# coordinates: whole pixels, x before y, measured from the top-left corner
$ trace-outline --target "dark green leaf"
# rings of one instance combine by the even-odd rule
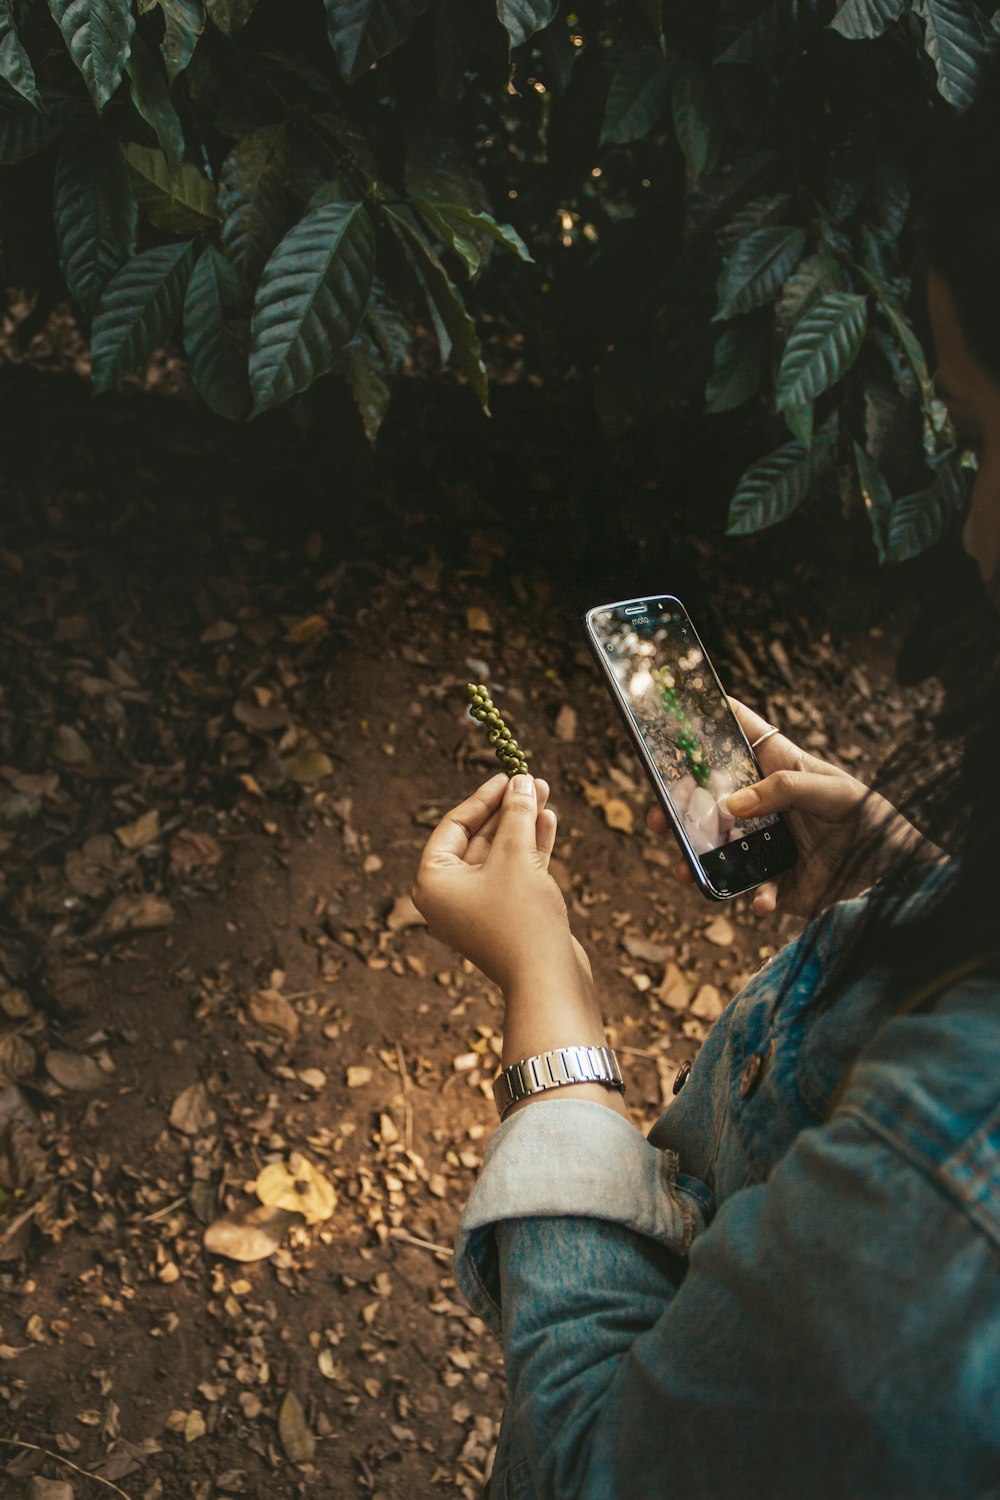
[[[143,252],[124,265],[106,287],[94,320],[91,342],[93,382],[96,392],[107,390],[129,373],[144,366],[150,355],[170,337],[180,311],[193,253],[191,241],[158,246]]]
[[[847,39],[874,38],[880,36],[892,22],[900,16],[906,7],[906,0],[841,0],[836,15],[829,25]]]
[[[854,441],[853,446],[861,496],[868,517],[880,564],[886,560],[885,547],[888,519],[893,507],[893,498],[888,485],[877,464],[864,447]]]
[[[0,165],[11,165],[35,155],[61,136],[67,128],[79,119],[82,108],[89,108],[84,101],[71,95],[42,91],[43,112],[39,112],[15,96],[0,97]]]
[[[760,388],[766,369],[768,356],[766,330],[756,319],[744,318],[735,321],[722,333],[716,344],[713,370],[706,387],[706,412],[716,414],[735,409],[753,397]]]
[[[249,325],[245,316],[238,316],[248,299],[248,290],[238,272],[220,251],[208,244],[203,250],[190,276],[184,303],[184,347],[189,360],[193,382],[208,406],[219,415],[235,422],[245,415],[250,399],[248,371]]]
[[[600,139],[601,144],[622,144],[641,139],[656,125],[666,108],[670,97],[670,70],[659,50],[651,46],[626,52],[618,63],[613,75],[605,109]]]
[[[202,232],[212,227],[219,219],[215,187],[189,161],[172,166],[162,151],[129,142],[122,146],[123,154],[133,172],[136,195],[150,222],[157,227],[180,233]]]
[[[897,340],[903,349],[917,383],[924,412],[930,413],[935,398],[933,385],[923,349],[906,313],[883,283],[869,272],[861,268],[862,273],[876,295],[878,307],[888,320]]]
[[[511,49],[520,46],[534,34],[550,24],[557,11],[559,0],[497,0],[497,14],[508,35]]]
[[[741,240],[725,261],[717,285],[719,308],[717,318],[727,318],[773,300],[802,257],[806,239],[804,230],[783,226],[758,228]]]
[[[42,107],[41,99],[30,59],[19,39],[15,25],[12,0],[0,0],[0,76],[21,96],[37,109]]]
[[[218,30],[228,37],[232,37],[247,24],[257,6],[257,0],[205,0],[208,15]]]
[[[256,284],[267,260],[280,238],[285,215],[285,188],[288,160],[287,131],[283,125],[265,125],[251,132],[233,148],[223,163],[219,184],[219,206],[224,216],[222,238],[229,257],[252,285]]]
[[[390,399],[390,388],[380,347],[363,326],[344,350],[345,373],[361,415],[367,438],[374,441],[385,417]]]
[[[54,212],[61,268],[68,289],[86,314],[92,315],[109,280],[136,251],[137,207],[129,175],[116,144],[100,135],[79,130],[67,140],[61,151],[55,175]]]
[[[957,109],[966,109],[971,103],[975,94],[980,68],[989,50],[989,35],[977,11],[964,0],[919,0],[917,7],[925,20],[925,47],[936,67],[939,93]]]
[[[161,43],[161,51],[166,67],[168,80],[172,83],[188,66],[205,26],[206,20],[205,8],[200,0],[159,0],[165,23],[164,35]]]
[[[676,137],[685,159],[688,184],[697,183],[709,164],[713,153],[713,102],[710,90],[700,70],[689,62],[674,68],[671,88],[673,121]]]
[[[824,7],[823,0],[755,0],[754,4],[742,7],[749,15],[737,25],[736,34],[716,60],[720,63],[770,64],[775,54],[787,48],[817,26]]]
[[[521,238],[510,225],[498,223],[490,214],[474,211],[460,204],[434,203],[422,198],[414,198],[412,202],[444,242],[462,259],[471,275],[476,275],[482,261],[481,250],[469,230],[478,231],[514,251],[522,261],[532,262],[533,258]]]
[[[412,344],[412,330],[380,277],[376,275],[373,281],[370,297],[363,324],[370,329],[385,357],[385,361],[390,372],[396,373],[403,367]]]
[[[161,149],[171,165],[177,166],[183,158],[185,146],[183,130],[165,78],[154,55],[139,36],[133,38],[131,54],[126,65],[131,83],[131,99],[138,113],[154,130]]]
[[[285,235],[268,260],[258,287],[252,321],[250,375],[256,413],[275,407],[331,369],[342,349],[350,342],[362,318],[372,282],[375,245],[373,225],[363,203],[329,203],[311,211]]]
[[[819,297],[828,292],[849,289],[849,279],[840,262],[828,256],[814,255],[805,258],[785,283],[776,305],[778,327],[787,337],[797,321]]]
[[[831,292],[819,297],[795,325],[784,351],[777,380],[776,403],[779,409],[802,406],[810,403],[841,378],[853,362],[860,348],[867,326],[867,300],[865,296],[847,292]]]
[[[890,561],[901,562],[918,555],[939,539],[955,516],[961,512],[967,502],[968,478],[954,455],[948,455],[938,462],[933,482],[927,489],[902,498],[895,503],[889,516],[885,552]]]
[[[738,242],[746,238],[750,232],[756,229],[781,223],[788,216],[787,211],[792,201],[789,193],[775,193],[760,196],[743,205],[724,227],[719,235],[719,248],[728,254]]]
[[[807,449],[811,448],[813,443],[814,409],[811,403],[789,406],[782,409],[782,414],[793,437]]]
[[[458,292],[411,212],[405,208],[387,210],[388,221],[400,242],[418,282],[424,293],[438,340],[442,363],[446,363],[453,354],[457,365],[470,381],[485,413],[489,414],[487,375],[475,326]]]
[[[790,442],[749,468],[742,477],[730,506],[726,535],[744,535],[754,533],[782,521],[803,502],[816,480],[829,466],[832,459],[834,428],[827,428],[809,451],[798,441]]]
[[[429,0],[326,0],[328,37],[341,75],[345,82],[351,82],[406,40],[416,21],[427,7]]]
[[[118,87],[128,58],[135,23],[128,0],[48,0],[49,10],[60,28],[70,54],[83,76],[96,108],[100,113]]]

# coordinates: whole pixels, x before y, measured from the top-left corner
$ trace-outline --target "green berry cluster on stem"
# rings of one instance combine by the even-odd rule
[[[519,774],[529,774],[527,760],[491,699],[484,685],[469,683],[470,715],[488,727],[488,738],[509,777]]]

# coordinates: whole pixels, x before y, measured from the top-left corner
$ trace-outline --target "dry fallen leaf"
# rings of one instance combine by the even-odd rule
[[[174,920],[174,912],[169,903],[151,893],[123,893],[116,897],[87,934],[87,941],[92,942],[109,941],[123,934],[160,928],[171,925]]]
[[[471,606],[466,609],[467,623],[467,629],[471,632],[475,632],[489,634],[493,634],[493,626],[490,616],[483,608],[476,606]]]
[[[717,1019],[723,1012],[724,1006],[720,993],[716,987],[710,984],[704,984],[699,989],[690,1007],[691,1013],[699,1018],[710,1021]]]
[[[280,758],[282,769],[287,777],[299,783],[314,783],[332,774],[333,769],[332,762],[326,754],[315,748],[302,748]]]
[[[352,1089],[366,1086],[372,1079],[373,1073],[371,1068],[360,1065],[352,1065],[346,1069],[346,1083],[348,1088]]]
[[[326,630],[328,623],[324,616],[316,614],[310,614],[293,623],[286,632],[284,640],[291,644],[302,644],[314,638],[319,634]]]
[[[557,714],[555,722],[555,731],[557,738],[563,741],[572,742],[576,736],[578,717],[575,709],[567,703],[561,706]]]
[[[278,1425],[282,1446],[286,1455],[293,1463],[310,1463],[315,1455],[315,1437],[308,1429],[301,1404],[294,1392],[288,1391],[283,1399],[278,1415]]]
[[[0,1037],[0,1081],[9,1081],[28,1077],[34,1072],[36,1061],[34,1049],[25,1039],[16,1032],[11,1032]]]
[[[622,940],[622,946],[629,956],[640,961],[656,964],[666,961],[671,950],[667,945],[636,937],[626,936]]]
[[[729,919],[723,916],[718,916],[705,929],[703,935],[708,941],[721,946],[727,946],[733,943],[735,935],[733,926]]]
[[[46,1053],[44,1061],[49,1076],[61,1087],[69,1090],[86,1091],[101,1087],[109,1080],[95,1059],[89,1056],[68,1051],[51,1049]]]
[[[131,851],[141,848],[158,837],[160,830],[158,809],[150,809],[128,824],[122,825],[115,829],[116,836],[123,847]]]
[[[392,908],[386,918],[386,927],[391,931],[396,931],[415,926],[426,925],[426,920],[416,907],[409,895],[400,895],[395,900]]]
[[[36,1475],[30,1478],[25,1493],[25,1500],[74,1500],[74,1491],[72,1485],[67,1481],[47,1479]]]
[[[297,1038],[300,1027],[300,1020],[292,1005],[280,991],[273,988],[267,988],[252,991],[247,1001],[247,1012],[251,1019],[257,1024],[267,1029],[280,1032],[292,1039]]]
[[[174,1101],[169,1114],[169,1121],[172,1127],[185,1134],[195,1136],[216,1122],[216,1115],[211,1106],[206,1086],[200,1082],[196,1082],[183,1091]]]
[[[634,832],[634,814],[632,809],[627,803],[620,799],[611,797],[603,805],[603,810],[605,821],[610,828],[630,834]]]
[[[266,1205],[245,1212],[220,1217],[206,1228],[203,1237],[204,1248],[210,1253],[241,1262],[252,1262],[264,1259],[273,1254],[290,1228],[304,1224],[304,1215],[300,1212]]]
[[[301,1153],[292,1152],[287,1165],[273,1162],[262,1169],[255,1182],[255,1190],[260,1201],[268,1206],[280,1208],[303,1214],[308,1224],[316,1224],[329,1218],[333,1213],[337,1200],[336,1192],[327,1178]]]
[[[675,962],[668,962],[661,982],[656,991],[658,998],[672,1009],[680,1011],[687,1009],[692,993],[692,987]]]
[[[186,874],[199,867],[213,867],[222,859],[223,850],[218,840],[209,834],[188,829],[180,829],[171,838],[169,846],[170,863],[178,873]]]

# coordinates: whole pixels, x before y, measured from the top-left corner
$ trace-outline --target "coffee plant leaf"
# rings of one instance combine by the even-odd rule
[[[423,293],[438,340],[442,365],[454,356],[454,362],[473,387],[484,413],[489,414],[488,381],[479,338],[474,323],[459,293],[448,276],[436,253],[407,207],[387,208],[387,220],[400,243],[412,271]]]
[[[832,463],[836,424],[828,424],[810,450],[796,439],[784,445],[750,467],[740,479],[729,509],[726,535],[748,535],[774,525],[788,517],[802,504],[816,481]]]
[[[118,87],[128,60],[135,23],[129,0],[48,0],[49,10],[61,31],[69,53],[83,77],[96,109],[101,112]]]
[[[955,454],[947,454],[935,466],[934,480],[926,489],[906,496],[895,502],[887,519],[885,554],[890,562],[906,561],[924,551],[942,536],[953,519],[963,508],[967,499],[968,480]]]
[[[154,55],[139,37],[134,37],[130,56],[126,65],[131,85],[131,100],[137,111],[155,133],[161,150],[171,166],[178,166],[182,160],[185,148],[183,129],[166,80]]]
[[[845,374],[858,354],[867,328],[867,299],[864,295],[847,292],[830,292],[819,298],[796,324],[785,347],[777,379],[776,404],[779,409],[799,407],[812,402]]]
[[[206,8],[213,25],[227,37],[232,38],[247,24],[256,8],[258,0],[205,0]]]
[[[383,422],[390,402],[390,388],[380,348],[371,334],[363,326],[342,352],[346,377],[359,410],[366,435],[374,443]]]
[[[134,142],[127,142],[122,147],[122,152],[132,172],[136,196],[149,222],[156,227],[182,234],[203,232],[213,227],[219,219],[215,185],[202,175],[192,163],[184,161],[176,165],[172,164],[161,150],[145,147]]]
[[[624,144],[641,139],[649,133],[664,114],[670,99],[671,76],[669,66],[657,48],[646,47],[626,51],[618,62],[611,80],[600,135],[600,145]]]
[[[429,0],[325,0],[328,36],[340,74],[345,83],[350,83],[405,41],[417,20],[427,8]]]
[[[471,277],[477,273],[482,263],[482,255],[477,238],[484,235],[510,249],[523,261],[531,263],[533,259],[527,247],[512,226],[498,222],[488,213],[476,211],[460,204],[435,203],[423,198],[416,198],[411,201],[439,237],[462,260]]]
[[[718,414],[735,409],[749,401],[760,389],[767,369],[768,357],[767,331],[758,318],[752,316],[734,320],[721,334],[715,346],[714,363],[705,391],[705,409],[707,413]]]
[[[520,46],[536,33],[548,26],[553,19],[558,8],[559,0],[497,0],[497,15],[509,38],[509,44],[512,49]]]
[[[872,39],[881,35],[891,23],[901,16],[906,7],[907,0],[841,0],[835,15],[829,26],[847,39]]]
[[[142,367],[154,351],[163,346],[174,330],[181,308],[193,256],[193,244],[189,241],[156,246],[132,258],[120,269],[105,288],[94,319],[91,339],[92,377],[95,391],[102,392],[116,384],[126,375]]]
[[[86,315],[92,315],[109,280],[135,254],[138,213],[131,180],[117,144],[96,132],[79,131],[71,134],[62,147],[56,167],[53,206],[61,269],[68,289]]]
[[[220,250],[210,244],[204,247],[190,275],[185,294],[183,316],[184,345],[195,387],[211,410],[230,421],[238,421],[246,414],[250,399],[248,369],[249,323],[245,313],[250,296],[243,278]]]
[[[692,64],[677,65],[672,69],[671,100],[675,136],[685,160],[687,180],[690,187],[695,185],[710,165],[716,152],[713,97],[701,70]]]
[[[359,202],[326,203],[312,210],[283,237],[266,263],[258,286],[251,324],[250,379],[255,404],[254,415],[280,405],[330,370],[357,330],[368,300],[374,269],[375,244],[374,227],[365,206]]]
[[[168,81],[172,83],[188,67],[206,23],[206,12],[201,0],[158,0],[164,23],[164,32],[160,47],[166,68]]]
[[[246,135],[224,159],[219,180],[219,207],[223,216],[222,239],[227,255],[251,284],[256,284],[268,259],[281,237],[286,213],[286,185],[288,161],[288,137],[285,125],[264,125]]]
[[[735,63],[753,65],[770,64],[775,55],[790,46],[818,25],[824,7],[823,0],[752,0],[740,6],[730,8],[743,13],[730,29],[731,39],[717,58],[717,63]]]
[[[870,525],[880,564],[886,560],[886,546],[888,522],[893,509],[893,497],[889,486],[878,465],[865,448],[854,439],[853,448],[860,494]]]
[[[784,284],[776,304],[776,319],[779,330],[787,337],[800,317],[804,315],[817,299],[826,293],[850,289],[849,278],[842,264],[831,256],[811,255],[803,259],[797,268]]]
[[[787,406],[782,409],[782,414],[793,437],[802,444],[805,449],[811,449],[813,442],[814,420],[814,408],[812,402]]]
[[[402,369],[409,354],[413,340],[413,331],[382,278],[376,274],[373,282],[363,324],[371,333],[382,352],[386,366],[391,373],[397,373]]]
[[[725,260],[716,288],[719,306],[716,319],[724,319],[773,301],[801,259],[807,241],[804,229],[785,226],[773,226],[755,229],[739,242]]]
[[[15,24],[13,0],[0,0],[0,77],[35,109],[42,109],[42,101],[36,82],[33,68],[29,57],[19,38]]]
[[[978,12],[965,0],[917,0],[916,8],[924,19],[926,51],[936,66],[938,91],[952,105],[962,111],[971,104],[975,94],[980,67],[988,52],[990,44],[989,34]]]

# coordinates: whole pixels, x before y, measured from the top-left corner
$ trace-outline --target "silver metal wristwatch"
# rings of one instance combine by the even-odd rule
[[[625,1094],[625,1084],[616,1055],[607,1046],[572,1046],[550,1050],[524,1059],[502,1070],[493,1083],[493,1095],[501,1120],[513,1104],[527,1097],[575,1083],[596,1082]]]

